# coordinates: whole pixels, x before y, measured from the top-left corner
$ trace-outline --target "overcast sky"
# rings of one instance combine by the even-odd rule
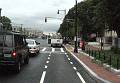
[[[55,32],[57,31],[59,27],[62,22],[62,20],[54,19],[48,19],[48,22],[46,23],[44,22],[44,18],[46,17],[63,18],[64,18],[64,12],[61,11],[59,15],[57,13],[58,9],[62,10],[66,9],[67,11],[75,5],[75,0],[0,0],[0,8],[2,8],[2,16],[6,16],[10,18],[11,19],[13,23],[18,24],[23,24],[24,27],[36,27],[36,29],[42,30],[44,32]],[[82,0],[78,0],[79,3]]]

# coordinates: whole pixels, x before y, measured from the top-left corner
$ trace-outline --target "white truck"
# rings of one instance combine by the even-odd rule
[[[59,46],[62,47],[63,45],[63,40],[60,34],[55,34],[57,35],[53,35],[51,39],[51,47],[55,46]]]

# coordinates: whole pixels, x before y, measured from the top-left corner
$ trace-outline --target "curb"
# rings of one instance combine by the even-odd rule
[[[80,63],[87,71],[90,75],[101,81],[105,83],[111,83],[111,82],[104,79],[100,77],[95,73],[87,66],[79,59],[70,51],[64,46],[67,51]]]

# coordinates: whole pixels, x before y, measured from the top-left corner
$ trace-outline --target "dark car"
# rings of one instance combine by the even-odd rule
[[[29,49],[27,45],[26,40],[24,35],[20,35],[19,33],[9,32],[0,32],[0,66],[1,68],[5,66],[10,67],[11,69],[11,65],[13,69],[17,72],[19,72],[21,69],[22,64],[28,64],[29,62]]]

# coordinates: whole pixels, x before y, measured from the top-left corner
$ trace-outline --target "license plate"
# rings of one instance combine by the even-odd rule
[[[4,54],[4,57],[11,57],[11,55],[9,54]]]

